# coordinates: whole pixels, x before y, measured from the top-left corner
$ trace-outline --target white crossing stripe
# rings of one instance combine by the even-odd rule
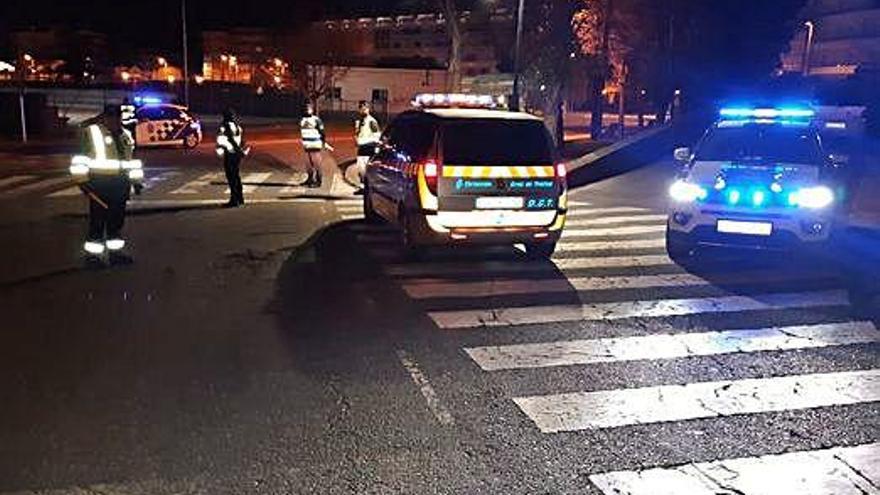
[[[555,260],[551,263],[541,262],[515,261],[492,261],[461,263],[450,263],[434,262],[407,264],[396,264],[387,266],[386,271],[390,276],[417,276],[421,275],[434,276],[456,275],[477,273],[508,272],[521,272],[526,273],[558,270],[562,271],[582,269],[605,268],[638,267],[660,266],[673,264],[672,260],[665,255],[653,255],[583,258],[568,258]],[[360,242],[361,235],[357,238]]]
[[[583,241],[575,242],[562,240],[558,243],[555,253],[582,252],[589,252],[615,250],[642,249],[646,249],[665,248],[666,244],[665,237],[660,236],[655,238],[632,240],[608,241]]]
[[[831,275],[823,272],[774,272],[743,271],[719,274],[711,281],[689,273],[636,276],[580,277],[538,280],[526,279],[490,280],[470,282],[447,282],[430,278],[420,279],[408,279],[401,285],[412,299],[422,299],[448,297],[475,298],[506,295],[529,294],[568,293],[574,291],[590,291],[682,287],[698,287],[720,285],[739,285],[755,283],[765,284],[779,282],[814,281],[825,278],[831,279]]]
[[[631,318],[650,318],[694,315],[706,313],[724,313],[748,311],[794,309],[815,307],[848,305],[848,297],[843,290],[794,293],[777,293],[752,296],[735,296],[658,300],[648,300],[576,305],[558,305],[466,310],[437,311],[427,313],[441,329],[460,329],[484,327],[498,327],[518,325],[590,320],[595,321]]]
[[[33,179],[36,176],[28,175],[22,176],[13,176],[0,179],[0,188],[13,185]]]
[[[837,324],[828,324],[675,334],[656,334],[641,336],[509,345],[466,348],[465,352],[485,371],[565,366],[645,360],[673,359],[686,357],[816,348],[880,342],[880,331],[870,322],[848,322]]]
[[[650,224],[665,223],[667,219],[667,215],[653,214],[646,214],[642,215],[622,216],[614,216],[594,218],[588,218],[568,219],[565,227],[603,226],[614,225],[641,224],[647,223]]]
[[[45,179],[35,182],[23,185],[7,191],[3,191],[0,195],[9,196],[16,196],[21,195],[40,189],[48,189],[63,184],[71,183],[72,181],[68,175],[63,177],[58,177]]]
[[[605,495],[708,495],[731,494],[754,495],[877,495],[880,491],[880,443],[869,443],[855,446],[730,459],[635,471],[621,471],[592,475],[588,478]]]
[[[587,229],[563,229],[562,238],[571,237],[607,237],[624,236],[655,233],[667,231],[665,223],[661,225],[634,226],[628,227],[595,228]]]
[[[570,199],[568,202],[569,207],[570,206],[589,206],[593,203],[588,202]]]
[[[880,401],[880,369],[797,375],[778,377],[693,383],[650,387],[515,398],[515,402],[543,433],[596,429],[737,415],[787,411]]]
[[[342,216],[341,214],[341,219],[345,221],[352,220],[360,220],[364,218],[362,214],[361,215],[353,214],[343,214]]]
[[[264,182],[269,179],[272,175],[271,173],[250,173],[241,178],[243,185],[242,189],[243,193],[252,193]],[[227,187],[224,194],[229,194],[231,190]]]
[[[607,208],[570,208],[567,213],[567,217],[578,216],[605,216],[633,214],[653,212],[650,209],[637,207],[609,207]]]
[[[180,187],[170,192],[171,195],[184,194],[198,194],[199,189],[210,185],[212,181],[224,175],[220,173],[208,173],[210,174],[205,174],[195,179],[184,184]]]

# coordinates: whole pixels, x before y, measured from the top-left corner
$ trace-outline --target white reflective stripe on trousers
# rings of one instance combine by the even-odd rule
[[[103,253],[105,249],[104,245],[100,243],[88,241],[84,243],[84,249],[87,253],[92,254],[98,255]]]
[[[107,249],[111,251],[117,251],[123,249],[125,246],[125,241],[122,239],[108,239],[105,244]]]

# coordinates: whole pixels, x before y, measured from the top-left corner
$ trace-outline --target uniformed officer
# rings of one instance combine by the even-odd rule
[[[359,102],[359,115],[355,122],[355,139],[358,147],[357,154],[357,164],[359,176],[362,183],[366,171],[366,167],[370,159],[375,153],[381,139],[381,131],[378,122],[371,114],[369,103],[363,100]]]
[[[73,157],[70,170],[89,200],[89,221],[87,239],[84,245],[87,266],[94,267],[103,266],[105,253],[110,264],[123,264],[132,262],[131,258],[123,253],[126,243],[121,234],[125,219],[126,204],[133,183],[140,184],[144,178],[141,161],[133,159],[133,140],[128,132],[122,125],[119,106],[106,106],[101,116],[86,123],[83,129],[81,154]]]
[[[326,145],[326,138],[324,125],[321,119],[315,114],[313,105],[311,103],[306,106],[305,115],[300,122],[302,143],[306,155],[308,160],[307,167],[307,171],[308,177],[305,183],[306,187],[315,188],[322,187],[322,152]]]
[[[217,154],[223,158],[224,169],[230,191],[230,199],[225,207],[236,207],[244,205],[243,188],[240,175],[240,163],[248,151],[244,144],[242,128],[233,109],[229,108],[224,113],[217,136]]]
[[[120,106],[121,123],[124,128],[129,131],[133,139],[135,138],[136,127],[137,123],[136,114],[136,108],[130,101],[128,97],[125,97]]]

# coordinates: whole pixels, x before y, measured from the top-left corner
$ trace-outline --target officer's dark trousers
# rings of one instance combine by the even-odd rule
[[[126,177],[120,176],[112,177],[92,177],[86,186],[106,204],[106,208],[90,197],[89,214],[88,241],[103,244],[105,240],[113,240],[122,239],[121,234],[125,219],[125,211],[126,203],[129,198],[130,182]]]
[[[224,168],[228,185],[230,190],[230,203],[244,204],[243,189],[240,174],[241,155],[234,153],[226,153],[224,156]]]

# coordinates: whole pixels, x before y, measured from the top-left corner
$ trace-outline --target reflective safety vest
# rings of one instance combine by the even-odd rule
[[[136,113],[136,109],[134,105],[126,104],[122,104],[120,107],[120,112],[121,120],[122,124],[127,126],[129,125],[136,124],[137,121],[135,117]]]
[[[243,131],[242,127],[234,122],[223,122],[218,130],[216,151],[219,156],[223,156],[226,154],[245,154],[242,147],[243,141]]]
[[[301,136],[304,149],[308,151],[319,151],[323,149],[325,140],[324,133],[324,126],[322,120],[318,117],[314,115],[304,117],[301,121],[300,125],[301,129]]]
[[[78,180],[85,181],[94,176],[118,176],[123,175],[134,181],[140,181],[144,178],[142,161],[133,158],[134,142],[129,132],[123,128],[116,137],[103,124],[92,124],[85,128],[82,141],[82,154],[74,156],[71,161],[70,172]]]
[[[358,146],[380,143],[381,137],[381,132],[377,120],[371,115],[367,115],[367,116],[359,118],[355,121],[355,132],[356,142]]]

